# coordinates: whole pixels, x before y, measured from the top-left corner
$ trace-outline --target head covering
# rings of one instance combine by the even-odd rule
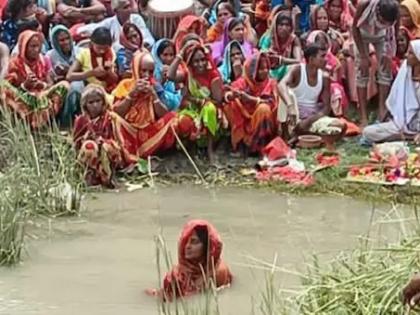
[[[404,6],[408,11],[410,15],[415,28],[412,35],[416,38],[420,38],[420,5],[418,1],[416,0],[405,0],[401,2],[401,6]]]
[[[238,41],[234,40],[229,43],[225,49],[223,60],[221,66],[218,68],[220,73],[222,76],[224,82],[228,84],[231,83],[232,70],[231,57],[231,52],[233,47],[235,47],[239,48],[243,56],[245,57],[245,53],[241,45]]]
[[[109,105],[107,101],[106,94],[107,94],[105,90],[102,86],[95,84],[88,84],[83,90],[81,96],[80,102],[81,108],[83,112],[86,112],[86,104],[88,97],[92,94],[100,94],[103,99],[105,106],[108,107]]]
[[[136,53],[133,57],[132,64],[132,70],[133,78],[135,82],[141,78],[142,71],[143,71],[142,67],[143,61],[147,58],[149,58],[151,62],[153,59],[152,55],[148,52],[138,52],[140,53]],[[149,78],[150,83],[154,84],[155,82],[153,76]]]
[[[232,5],[233,8],[236,16],[237,15],[240,13],[241,9],[241,5],[240,0],[235,0],[231,1],[225,0],[219,0],[215,2],[214,3],[210,8],[210,14],[209,21],[210,25],[212,25],[216,23],[217,19],[218,9],[220,5],[224,3],[228,3]]]
[[[316,5],[312,11],[310,17],[310,22],[311,30],[319,30],[318,19],[318,17],[319,11],[323,10],[326,12],[328,20],[328,23],[330,23],[329,18],[328,12],[325,6],[321,5]]]
[[[183,17],[179,23],[176,32],[174,36],[174,41],[176,46],[176,50],[178,51],[182,48],[181,44],[185,36],[189,33],[191,32],[189,30],[195,22],[199,23],[202,28],[204,27],[202,19],[200,17],[193,15],[188,15],[184,17]]]
[[[212,44],[212,57],[216,64],[219,64],[222,60],[225,50],[227,46],[231,40],[229,35],[230,29],[231,31],[233,23],[241,23],[245,26],[243,19],[233,17],[226,21],[224,28],[222,39]],[[244,34],[244,41],[240,44],[244,52],[246,57],[250,56],[253,51],[253,47],[250,42],[246,40],[246,36]]]
[[[289,35],[289,36],[284,43],[281,42],[277,30],[277,21],[281,18],[279,17],[284,16],[284,12],[279,12],[275,17],[271,27],[271,50],[277,53],[282,56],[286,57],[290,57],[293,51],[293,44],[296,38],[296,36],[294,33],[294,26],[292,21],[291,25],[291,31]]]
[[[340,18],[339,24],[337,24],[329,18],[329,22],[331,27],[338,29],[343,32],[345,32],[349,30],[353,20],[348,3],[348,0],[341,0],[341,6],[342,10]],[[325,7],[326,7],[328,11],[330,6],[333,0],[326,0],[325,3]]]
[[[207,282],[211,279],[216,282],[216,286],[230,283],[232,279],[232,275],[230,274],[229,270],[225,270],[222,280],[221,267],[222,262],[221,257],[223,245],[220,237],[217,231],[209,222],[202,220],[192,220],[185,225],[182,231],[178,244],[178,264],[165,276],[164,283],[164,289],[167,297],[170,298],[173,296],[173,285],[176,292],[176,296],[188,296],[199,292],[204,289]],[[208,236],[208,241],[207,256],[203,256],[199,262],[193,262],[186,259],[185,254],[186,247],[191,237],[197,228],[203,228],[207,230]]]
[[[211,84],[214,79],[221,76],[220,75],[213,61],[207,48],[200,44],[196,44],[188,47],[184,55],[184,61],[187,66],[189,75],[189,79],[195,79],[202,87],[206,87],[211,90]],[[208,62],[206,74],[202,74],[196,73],[194,69],[191,66],[191,61],[196,52],[201,50],[203,51]]]
[[[174,45],[172,41],[166,38],[161,38],[163,39],[158,40],[153,46],[151,51],[155,64],[154,76],[157,81],[160,82],[162,81],[162,69],[164,65],[160,57],[158,52],[161,45],[165,43],[170,43]],[[175,50],[175,46],[173,46],[174,48]]]
[[[51,56],[53,63],[61,63],[69,66],[75,61],[77,50],[70,32],[66,26],[62,25],[57,25],[52,28],[50,35],[50,40],[52,48],[52,52]],[[70,56],[63,53],[61,48],[58,42],[58,35],[63,32],[68,34],[70,38]]]
[[[268,63],[268,68],[270,68],[270,61],[268,55],[265,53],[258,53],[246,59],[244,66],[243,76],[245,81],[249,87],[251,92],[255,95],[261,95],[262,92],[270,82],[269,74],[264,81],[261,82],[257,81],[258,71],[261,65],[263,59]]]
[[[42,45],[44,39],[43,35],[39,32],[34,31],[30,30],[26,30],[19,35],[18,42],[18,46],[19,52],[17,58],[17,62],[16,66],[18,66],[23,71],[20,73],[24,73],[28,74],[31,73],[35,74],[37,78],[41,80],[45,80],[47,73],[47,65],[44,59],[41,54],[40,54],[36,60],[31,61],[26,58],[27,48],[29,42],[33,37],[38,37]]]
[[[393,120],[397,127],[403,132],[410,132],[407,127],[413,118],[418,112],[420,108],[420,104],[412,78],[412,67],[408,65],[407,60],[405,60],[402,65],[395,80],[392,85],[391,90],[386,102],[387,107],[391,114],[392,114]],[[410,42],[410,44],[417,59],[420,61],[420,40],[415,40]]]
[[[130,22],[126,22],[123,26],[121,35],[120,36],[120,44],[125,48],[130,51],[142,50],[143,46],[143,37],[142,33],[136,25]],[[127,37],[128,32],[130,29],[134,29],[138,34],[139,35],[140,41],[139,45],[136,45],[129,41]]]

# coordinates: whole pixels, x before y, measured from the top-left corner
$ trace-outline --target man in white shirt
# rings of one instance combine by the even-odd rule
[[[122,33],[122,26],[128,21],[134,24],[139,28],[142,33],[145,45],[152,46],[155,41],[152,35],[146,25],[142,17],[138,14],[132,13],[132,8],[130,0],[112,0],[112,7],[115,13],[115,16],[107,18],[100,22],[86,25],[79,28],[78,31],[79,34],[86,33],[84,34],[90,35],[96,28],[101,27],[105,27],[109,29],[111,33],[113,40],[113,47],[114,51],[118,51],[121,46],[119,42],[121,31]]]

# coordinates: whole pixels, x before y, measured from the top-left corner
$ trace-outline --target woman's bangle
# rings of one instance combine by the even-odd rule
[[[181,54],[177,54],[176,57],[177,58],[180,60],[183,60],[183,56]]]
[[[283,64],[283,56],[279,56],[279,62],[278,60],[280,66],[281,65]]]

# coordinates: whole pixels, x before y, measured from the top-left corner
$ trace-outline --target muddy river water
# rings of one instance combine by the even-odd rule
[[[339,197],[297,197],[255,190],[223,189],[212,190],[201,188],[180,186],[121,193],[106,193],[89,196],[84,203],[85,210],[80,218],[62,219],[52,222],[49,234],[30,241],[22,263],[12,268],[0,268],[0,314],[15,315],[73,315],[157,314],[155,300],[143,294],[144,289],[157,286],[156,255],[154,236],[162,232],[171,251],[172,257],[176,259],[176,242],[182,226],[188,219],[201,218],[211,221],[221,234],[224,244],[224,258],[231,268],[235,277],[234,285],[220,296],[221,314],[250,314],[251,295],[258,299],[260,291],[264,284],[264,271],[250,266],[257,260],[270,262],[277,252],[277,265],[288,270],[296,270],[304,267],[306,258],[313,253],[318,253],[325,260],[341,251],[351,249],[357,242],[358,236],[368,231],[372,213],[370,204]],[[298,277],[279,271],[277,278],[282,287],[292,288],[298,284]],[[383,213],[390,209],[388,205],[378,209],[375,213]],[[388,227],[387,235],[392,234],[393,227]]]

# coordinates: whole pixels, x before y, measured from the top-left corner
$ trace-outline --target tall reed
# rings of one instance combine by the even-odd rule
[[[1,185],[0,200],[0,265],[16,263],[20,258],[25,238],[25,223],[29,216],[47,215],[53,217],[78,214],[80,210],[80,201],[81,191],[83,187],[82,170],[77,163],[73,146],[61,136],[57,127],[52,125],[40,131],[32,131],[28,124],[18,118],[11,112],[3,108],[0,111],[0,150],[3,154],[0,158],[0,181]]]

